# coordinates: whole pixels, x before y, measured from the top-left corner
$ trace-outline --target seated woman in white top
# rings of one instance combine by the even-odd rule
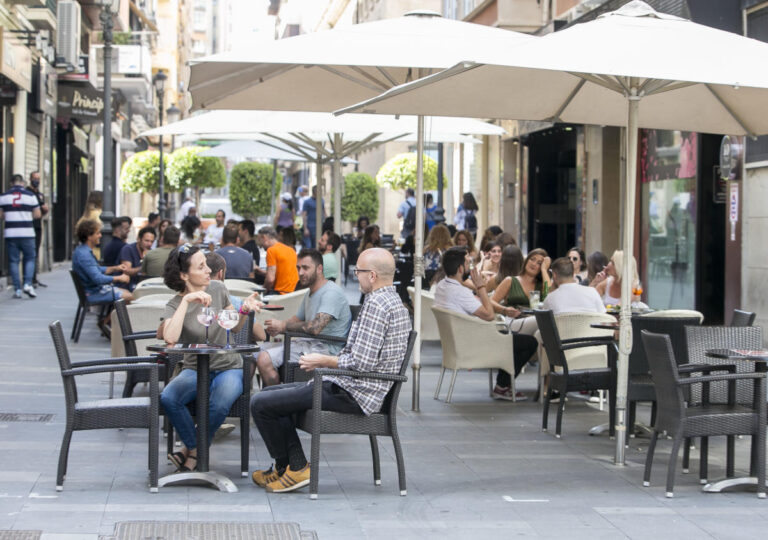
[[[596,278],[597,283],[596,288],[602,298],[605,305],[618,305],[621,301],[621,282],[625,261],[623,251],[617,249],[613,254],[608,264],[602,272],[599,272]],[[634,257],[630,257],[629,263],[631,266],[630,271],[633,286],[637,285],[639,281],[636,262]],[[639,297],[633,296],[631,301],[640,301]]]

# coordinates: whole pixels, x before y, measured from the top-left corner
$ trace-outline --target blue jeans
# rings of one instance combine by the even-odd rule
[[[177,431],[184,445],[189,449],[195,449],[197,445],[195,424],[186,405],[196,398],[197,386],[197,371],[192,369],[183,369],[164,389],[160,397],[161,403],[171,423]],[[220,371],[210,370],[209,415],[209,446],[216,431],[222,424],[235,400],[243,393],[243,376],[242,369],[232,369]]]
[[[28,238],[6,238],[6,245],[8,252],[10,271],[13,283],[14,290],[20,290],[22,285],[19,273],[19,263],[23,253],[24,262],[23,271],[24,281],[24,285],[32,285],[33,276],[35,271],[36,258],[35,239],[33,236]]]

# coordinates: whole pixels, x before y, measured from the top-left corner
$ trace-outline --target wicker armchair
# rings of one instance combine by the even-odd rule
[[[753,326],[757,314],[754,312],[749,312],[737,309],[734,309],[731,320],[730,325],[732,327],[749,327]]]
[[[346,344],[347,337],[332,336],[324,334],[315,335],[298,332],[293,332],[289,331],[282,334],[284,338],[283,345],[283,362],[280,368],[280,379],[284,383],[307,381],[312,379],[312,374],[301,370],[296,363],[289,361],[291,354],[291,342],[293,338],[304,338],[328,342]],[[359,314],[362,305],[349,305],[350,309],[351,321],[354,322]]]
[[[689,364],[695,365],[732,366],[732,361],[713,358],[706,355],[707,349],[750,349],[757,350],[763,348],[762,328],[749,326],[713,327],[689,327],[685,329]],[[710,384],[707,402],[717,404],[724,404],[728,402],[728,389],[725,383]],[[751,404],[753,397],[753,386],[750,381],[736,382],[736,403],[743,405]],[[708,440],[703,436],[700,443],[700,482],[706,483],[708,475]],[[689,399],[691,406],[701,405],[704,400],[703,390],[700,385],[691,385]],[[689,472],[690,441],[685,442],[683,458],[683,472]],[[753,366],[746,362],[736,363],[737,373],[754,371]],[[733,476],[733,463],[732,459],[727,462],[727,475]]]
[[[115,358],[71,363],[60,321],[54,321],[48,326],[54,345],[60,366],[66,402],[66,425],[59,455],[56,483],[56,491],[62,491],[67,468],[69,450],[73,432],[83,430],[125,428],[148,428],[148,463],[150,475],[150,492],[157,492],[158,488],[159,404],[158,369],[155,358],[149,357]],[[102,373],[121,372],[142,371],[149,373],[149,397],[88,401],[79,401],[75,376]]]
[[[655,447],[660,433],[666,433],[673,437],[673,445],[667,469],[666,496],[673,497],[673,492],[676,462],[683,439],[693,437],[728,436],[728,463],[733,461],[734,439],[735,435],[752,435],[755,449],[758,498],[764,498],[766,494],[765,476],[766,470],[766,420],[765,373],[736,373],[735,365],[700,365],[686,364],[682,366],[687,374],[701,373],[703,375],[683,378],[676,363],[669,336],[661,334],[654,334],[644,330],[642,337],[652,373],[658,404],[658,416],[649,445],[644,474],[644,486],[649,486]],[[751,406],[739,404],[736,397],[736,382],[752,380],[755,391]],[[713,383],[725,383],[728,387],[728,401],[724,404],[707,403],[706,395]],[[687,406],[684,395],[684,389],[692,385],[700,385],[705,399],[700,406],[692,407]],[[712,374],[718,371],[727,371],[723,374]]]
[[[78,299],[78,304],[75,319],[72,330],[71,339],[74,343],[78,342],[82,328],[86,315],[92,306],[99,306],[98,318],[101,320],[108,314],[113,304],[112,300],[105,302],[90,302],[85,292],[85,289],[78,275],[74,270],[70,270],[70,274],[75,288]],[[109,337],[107,334],[105,337]]]
[[[240,418],[241,463],[241,477],[248,477],[249,459],[250,413],[249,407],[251,392],[251,371],[249,367],[251,360],[251,355],[243,355],[243,367],[242,371],[243,381],[243,393],[234,401],[226,418]],[[254,343],[253,330],[254,313],[251,312],[246,323],[240,331],[232,335],[233,342],[238,345]],[[167,454],[173,453],[174,435],[174,430],[169,428],[167,440]],[[186,405],[194,418],[196,414],[196,401],[194,400]],[[171,372],[174,367],[174,362],[168,362],[168,368]]]
[[[514,371],[513,334],[504,334],[498,331],[496,322],[482,320],[477,317],[434,306],[432,308],[439,329],[442,352],[442,364],[434,399],[438,399],[445,370],[449,369],[453,371],[445,403],[451,402],[458,371],[462,369],[488,369],[489,377],[489,395],[493,396],[493,368],[504,369],[512,375]],[[515,395],[515,378],[511,377],[512,384],[510,390],[511,394]]]
[[[610,437],[615,435],[616,396],[616,347],[612,336],[591,336],[561,340],[552,310],[536,310],[535,314],[537,323],[550,365],[549,377],[550,381],[544,400],[542,423],[542,430],[547,430],[549,408],[552,390],[560,393],[556,426],[556,437],[561,438],[561,429],[566,393],[573,391],[609,390],[609,425]],[[602,367],[591,367],[583,369],[570,370],[566,352],[571,350],[598,346],[607,347],[606,364]]]
[[[420,294],[422,299],[421,322],[419,332],[422,342],[427,341],[439,341],[440,337],[436,319],[431,309],[434,302],[434,294],[426,290],[422,290]],[[407,290],[413,306],[415,290],[413,286],[408,286]]]
[[[119,331],[113,330],[113,340],[118,339],[122,342],[124,356],[132,357],[139,356],[136,342],[142,340],[156,340],[157,331],[164,309],[156,306],[127,306],[124,300],[121,299],[115,302],[114,316],[117,320]],[[123,398],[131,397],[136,384],[149,381],[149,371],[128,371],[126,375],[126,379],[122,394]],[[152,330],[134,332],[131,320],[131,314],[140,326],[155,328]],[[164,374],[163,379],[168,380],[168,374]]]
[[[367,434],[370,440],[373,463],[374,485],[381,485],[379,456],[377,436],[387,436],[392,437],[398,470],[400,496],[406,496],[406,481],[403,455],[396,423],[397,403],[402,383],[408,380],[405,375],[418,333],[410,331],[406,352],[398,374],[369,373],[337,369],[314,369],[313,408],[298,416],[296,427],[311,434],[311,456],[310,499],[316,499],[318,495],[320,452],[320,434]],[[347,414],[322,410],[322,377],[338,375],[356,378],[373,379],[390,381],[394,383],[386,396],[380,411],[369,416],[353,414]]]
[[[634,437],[635,431],[636,407],[638,402],[652,402],[651,417],[650,425],[654,424],[657,411],[656,398],[646,353],[643,343],[641,333],[644,329],[651,332],[669,335],[675,357],[680,363],[687,363],[688,355],[685,334],[685,326],[698,326],[702,319],[693,312],[691,316],[672,317],[666,316],[655,316],[655,312],[648,315],[632,318],[633,340],[632,351],[629,356],[628,363],[628,382],[627,391],[629,435]]]

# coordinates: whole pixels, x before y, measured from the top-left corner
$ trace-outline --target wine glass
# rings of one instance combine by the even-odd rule
[[[202,306],[200,312],[197,316],[197,321],[205,327],[205,333],[206,335],[205,342],[207,346],[209,343],[209,327],[216,318],[216,313],[214,309],[206,306]]]
[[[217,318],[217,322],[219,326],[225,329],[227,333],[227,342],[225,348],[230,349],[232,348],[230,342],[230,331],[238,324],[239,318],[239,313],[235,310],[228,310],[224,309],[219,312]]]

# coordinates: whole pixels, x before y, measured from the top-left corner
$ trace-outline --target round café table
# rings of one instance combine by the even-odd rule
[[[709,349],[705,351],[706,356],[719,359],[734,360],[741,362],[749,362],[753,364],[756,372],[768,372],[768,350],[717,349]],[[751,447],[751,457],[750,476],[729,478],[709,483],[703,486],[702,491],[710,493],[718,493],[727,490],[735,490],[756,489],[757,483],[757,479],[754,475],[753,477],[756,459],[756,448],[753,436],[753,441]],[[757,380],[755,384],[765,384],[765,381]]]
[[[226,476],[209,469],[209,449],[208,445],[209,427],[210,357],[217,354],[236,352],[241,354],[252,353],[260,350],[259,345],[233,345],[228,349],[221,345],[191,344],[178,344],[171,346],[163,344],[147,345],[147,351],[168,354],[176,354],[187,353],[197,355],[197,385],[196,408],[197,430],[197,466],[195,471],[175,473],[161,477],[158,483],[159,487],[178,484],[201,484],[211,486],[225,492],[237,492],[238,490],[234,483]]]

